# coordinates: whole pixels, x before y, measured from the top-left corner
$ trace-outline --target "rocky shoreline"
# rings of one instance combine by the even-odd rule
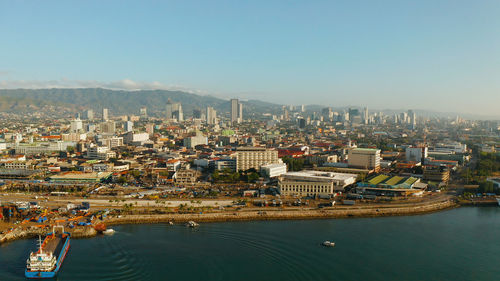
[[[458,207],[461,206],[453,200],[449,199],[444,201],[430,202],[405,206],[361,207],[351,207],[347,208],[337,207],[325,209],[303,210],[270,210],[248,211],[241,211],[188,214],[177,214],[137,215],[125,215],[118,217],[109,218],[101,221],[107,225],[139,224],[154,223],[164,223],[168,222],[179,223],[184,223],[188,221],[205,222],[219,222],[242,221],[267,220],[290,220],[313,219],[352,218],[394,216],[404,216],[425,214]],[[19,239],[27,239],[45,235],[51,230],[40,228],[34,228],[24,229],[18,227],[7,233],[0,235],[0,244]],[[98,233],[92,226],[85,226],[66,230],[72,232],[72,238],[87,238],[96,236]]]
[[[44,228],[31,227],[31,228],[24,229],[20,227],[17,227],[10,231],[4,234],[0,234],[0,244],[5,243],[11,241],[22,239],[29,239],[38,237],[39,235],[43,237],[52,231],[52,229]],[[82,227],[71,229],[64,229],[71,233],[71,238],[87,238],[97,236],[97,231],[93,227],[88,226]]]

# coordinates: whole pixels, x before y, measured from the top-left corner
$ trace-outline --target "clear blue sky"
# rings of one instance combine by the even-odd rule
[[[172,87],[187,88],[223,97],[253,98],[286,104],[326,104],[334,106],[358,105],[381,109],[429,109],[441,111],[458,111],[499,115],[500,93],[500,1],[423,0],[417,1],[392,0],[298,1],[233,1],[107,1],[16,1],[0,0],[0,87],[39,87],[47,85],[114,85],[131,84],[138,87]]]

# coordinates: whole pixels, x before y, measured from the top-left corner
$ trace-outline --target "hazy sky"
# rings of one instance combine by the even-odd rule
[[[0,88],[62,86],[100,86],[114,88],[161,88],[188,89],[221,97],[253,98],[285,104],[326,104],[334,106],[358,105],[381,109],[429,109],[441,111],[459,111],[500,116],[500,1],[423,0],[415,1],[394,0],[298,1],[234,1],[188,1],[107,1],[20,1],[0,0]]]

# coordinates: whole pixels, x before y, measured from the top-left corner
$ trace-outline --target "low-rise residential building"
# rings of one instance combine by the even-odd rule
[[[221,170],[228,169],[232,171],[236,171],[237,170],[236,159],[229,159],[225,158],[227,159],[219,159],[215,160],[214,164],[214,168],[217,170]]]
[[[175,182],[183,184],[189,184],[196,183],[200,177],[202,173],[196,170],[188,169],[179,169],[174,175]]]
[[[30,161],[11,161],[7,162],[4,162],[3,164],[4,168],[9,169],[24,169],[26,170],[33,169],[33,163]]]
[[[105,179],[109,179],[113,173],[109,172],[93,172],[89,173],[79,172],[65,172],[50,177],[50,181],[53,182],[79,182],[96,183],[100,182]]]
[[[194,136],[186,137],[183,141],[183,145],[188,148],[193,148],[197,146],[198,145],[207,145],[208,143],[208,138],[200,133]]]
[[[116,153],[114,151],[110,151],[108,147],[106,146],[92,146],[87,148],[87,157],[88,159],[107,160],[116,157]]]
[[[74,146],[76,143],[70,142],[56,141],[58,142],[46,142],[42,143],[24,144],[16,144],[14,148],[16,154],[32,155],[41,154],[48,154],[62,151],[66,151],[68,146]]]
[[[440,166],[426,166],[424,169],[423,176],[423,180],[441,182],[446,183],[449,181],[450,175],[448,168]]]

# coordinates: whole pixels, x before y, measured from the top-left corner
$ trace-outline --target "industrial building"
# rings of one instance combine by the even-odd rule
[[[428,184],[421,183],[419,178],[411,177],[407,177],[393,176],[381,174],[371,178],[364,182],[357,183],[357,192],[365,194],[383,195],[404,196],[414,194],[418,194],[425,190]]]
[[[279,186],[281,194],[287,196],[319,196],[324,195],[328,196],[340,191],[344,191],[344,188],[349,185],[355,183],[357,176],[356,174],[350,174],[329,172],[313,171],[303,171],[299,172],[289,172],[284,174],[279,177]]]

